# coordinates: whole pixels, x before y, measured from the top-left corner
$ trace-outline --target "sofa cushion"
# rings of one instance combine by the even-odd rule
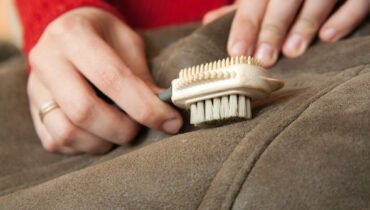
[[[285,80],[287,86],[267,99],[253,103],[253,119],[220,127],[197,130],[186,124],[182,134],[170,137],[154,130],[143,131],[134,146],[120,147],[103,157],[87,156],[65,156],[50,154],[43,151],[32,129],[31,121],[27,111],[27,100],[25,94],[25,74],[20,72],[0,76],[0,93],[10,99],[1,102],[0,124],[7,131],[0,131],[0,153],[2,173],[0,180],[0,208],[9,209],[92,209],[231,209],[360,209],[369,208],[370,187],[370,108],[370,39],[366,24],[354,37],[332,44],[317,43],[301,58],[292,60],[283,58],[271,71],[274,76]],[[226,56],[225,48],[232,15],[229,15],[207,26],[200,28],[184,38],[170,45],[152,44],[148,54],[153,56],[150,64],[154,78],[161,86],[166,87],[182,67],[210,61]],[[145,35],[147,42],[162,42],[160,38],[148,39],[151,35],[159,37],[157,32],[149,32]],[[166,29],[159,32],[166,35]]]

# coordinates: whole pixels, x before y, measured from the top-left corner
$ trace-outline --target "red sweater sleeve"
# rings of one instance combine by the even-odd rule
[[[121,17],[118,11],[110,4],[103,0],[38,0],[34,1],[26,0],[16,0],[16,4],[20,17],[23,27],[23,32],[24,50],[27,55],[29,52],[37,42],[47,25],[59,16],[66,12],[79,7],[88,6],[98,7],[99,8],[104,9],[114,14],[119,17]]]

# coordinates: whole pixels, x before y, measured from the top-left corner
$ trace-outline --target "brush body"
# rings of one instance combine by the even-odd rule
[[[209,123],[218,123],[226,120],[241,119],[249,119],[252,117],[251,106],[251,100],[256,100],[268,97],[273,92],[283,87],[284,83],[280,80],[272,78],[269,72],[260,66],[256,60],[250,57],[241,56],[239,57],[234,57],[184,69],[180,71],[179,78],[172,81],[172,95],[171,100],[177,106],[184,109],[190,109],[191,115],[191,124],[198,125]]]

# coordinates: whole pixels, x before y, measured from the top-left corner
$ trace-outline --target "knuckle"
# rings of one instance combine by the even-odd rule
[[[29,52],[28,57],[30,62],[31,62],[30,64],[32,65],[32,61],[33,63],[36,58],[37,60],[38,55],[37,55],[38,53],[36,49],[37,49],[37,47],[33,47]]]
[[[80,15],[70,15],[61,18],[57,21],[51,24],[46,30],[47,33],[52,36],[60,38],[69,37],[69,35],[74,35],[77,33],[81,32],[81,30],[91,27],[91,25],[89,21],[84,17]]]
[[[244,28],[248,28],[248,30],[253,31],[258,31],[259,27],[258,19],[257,21],[255,18],[251,18],[250,16],[245,14],[242,14],[238,16],[239,23],[244,26],[247,26]]]
[[[85,124],[89,123],[92,117],[95,106],[94,104],[95,104],[91,96],[86,95],[82,95],[82,96],[76,98],[72,104],[71,103],[72,108],[70,109],[69,116],[73,123],[80,126],[87,125]]]
[[[74,140],[75,137],[78,130],[76,127],[70,124],[65,124],[64,126],[57,131],[56,136],[56,140],[60,145],[64,145],[66,146],[71,145]]]
[[[156,117],[156,112],[155,112],[153,107],[149,104],[144,102],[145,104],[140,112],[138,112],[137,119],[139,122],[145,125],[147,125],[152,124],[153,120],[154,122]]]
[[[284,32],[281,26],[276,25],[276,24],[269,23],[264,25],[263,26],[261,30],[262,36],[264,36],[270,39],[277,39],[279,40],[283,38],[285,33]]]
[[[108,64],[108,65],[104,67],[104,71],[99,71],[100,76],[99,74],[98,77],[101,78],[97,82],[99,87],[105,92],[109,95],[113,95],[118,93],[121,91],[122,83],[122,78],[126,76],[120,68],[116,65],[112,64]]]
[[[29,53],[28,56],[29,63],[31,68],[39,69],[37,68],[41,62],[40,60],[39,60],[41,56],[39,55],[41,55],[40,50],[37,46],[36,46],[32,48]]]
[[[302,31],[306,33],[312,33],[316,31],[319,27],[320,25],[318,21],[311,18],[306,17],[302,17],[298,20],[297,24],[297,28],[296,30]]]

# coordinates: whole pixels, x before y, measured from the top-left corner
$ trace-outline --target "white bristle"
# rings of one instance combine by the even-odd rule
[[[198,64],[196,67],[196,72],[200,72],[200,66]]]
[[[221,60],[218,60],[217,64],[217,68],[221,68],[222,62],[221,64]]]
[[[180,70],[179,75],[180,80],[182,77],[183,79],[183,70]]]
[[[211,71],[213,72],[210,72],[210,78],[212,79],[216,78],[217,74],[215,71]]]
[[[220,114],[221,102],[220,98],[214,98],[213,101],[213,110],[212,108],[213,115],[213,119],[215,120],[219,120],[220,118]]]
[[[197,124],[197,109],[196,104],[191,104],[190,109],[190,123],[193,124]]]
[[[204,72],[203,74],[199,74],[199,75],[198,78],[199,76],[198,80],[203,80],[205,75]]]
[[[189,81],[193,82],[197,81],[198,77],[195,76],[189,79],[191,80]]]
[[[204,102],[202,101],[199,102],[198,101],[196,106],[197,112],[197,123],[203,122],[205,119],[204,106]]]
[[[221,64],[220,68],[221,67],[225,67],[226,65],[226,59],[222,59]]]
[[[228,68],[229,66],[243,64],[247,64],[251,65],[260,66],[257,60],[249,56],[237,56],[235,57],[229,57],[224,59],[195,66],[183,69],[179,73],[179,78],[180,80],[177,87],[180,89],[183,89],[193,84],[208,81],[211,79],[221,80],[228,79],[234,75],[236,75],[236,72]],[[217,78],[213,75],[207,76],[204,74],[208,72],[217,72]],[[223,76],[226,72],[227,76]],[[222,74],[219,73],[222,72]]]
[[[222,96],[221,101],[220,113],[221,119],[228,118],[229,116],[229,111],[228,96]]]
[[[242,95],[239,96],[238,105],[238,113],[239,117],[243,117],[245,116],[247,112],[246,107],[246,97]]]
[[[226,120],[232,118],[236,118],[251,119],[251,106],[250,99],[245,96],[233,94],[228,96],[223,96],[219,98],[208,99],[204,101],[199,101],[191,105],[190,108],[191,112],[190,121],[191,124],[198,125],[207,122]]]
[[[230,117],[234,117],[238,116],[238,99],[237,95],[230,95],[229,104],[229,115]]]
[[[210,100],[206,100],[205,103],[205,119],[206,121],[210,121],[213,120],[213,106],[212,99],[208,99]]]
[[[251,117],[251,110],[250,99],[245,97],[246,96],[240,95],[238,101],[238,116],[244,118],[250,119]]]
[[[247,119],[251,119],[252,118],[252,114],[251,101],[248,97],[246,101],[246,105],[247,115],[245,116]]]
[[[209,79],[211,74],[209,73],[211,72],[205,72],[204,75],[204,79]]]
[[[216,72],[218,80],[219,79],[221,79],[223,75],[223,72],[219,71],[220,72]]]

